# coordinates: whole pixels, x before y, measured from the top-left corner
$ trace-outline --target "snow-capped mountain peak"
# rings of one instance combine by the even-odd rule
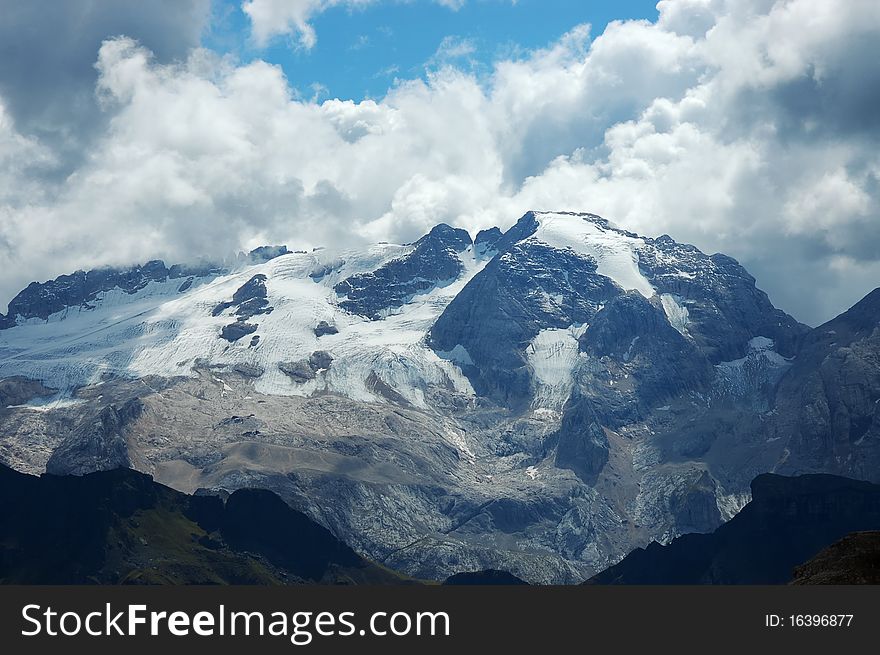
[[[655,294],[655,289],[640,271],[638,251],[645,245],[645,241],[612,226],[607,220],[592,214],[577,214],[542,212],[534,212],[539,227],[529,239],[560,249],[567,248],[590,257],[597,262],[597,273],[611,279],[625,290],[635,290],[648,299]]]
[[[157,261],[125,271],[84,272],[27,287],[0,326],[0,457],[27,471],[76,472],[133,465],[180,489],[268,486],[293,501],[365,553],[422,578],[447,575],[462,567],[500,566],[534,581],[574,582],[646,542],[714,528],[748,500],[748,483],[755,472],[817,461],[856,462],[861,471],[876,470],[871,428],[877,394],[837,390],[877,386],[862,358],[838,355],[855,339],[870,352],[876,302],[814,333],[777,309],[738,262],[671,239],[633,234],[596,215],[530,211],[506,232],[493,228],[476,235],[442,224],[412,244],[291,252],[281,247],[262,248],[221,268],[168,267]],[[821,452],[815,457],[797,453],[798,438]],[[824,399],[825,376],[823,360],[837,381]],[[805,408],[802,398],[820,395]]]
[[[718,260],[667,238],[651,239],[628,232],[593,214],[530,211],[505,233],[495,230],[482,231],[474,242],[466,231],[440,224],[412,245],[379,244],[360,250],[321,249],[293,252],[282,246],[264,247],[238,259],[233,266],[169,267],[158,261],[124,271],[103,269],[31,285],[15,299],[0,335],[0,376],[22,375],[64,392],[111,377],[192,376],[205,364],[245,376],[259,393],[308,396],[334,392],[356,400],[406,403],[425,408],[428,389],[441,386],[466,395],[481,394],[486,376],[508,396],[527,397],[538,393],[533,387],[550,374],[534,350],[549,340],[538,338],[543,329],[580,335],[596,315],[623,293],[634,292],[666,316],[665,320],[713,361],[730,361],[746,355],[748,339],[763,335],[786,349],[788,328],[773,325],[773,309],[744,270],[728,258]],[[577,339],[567,336],[567,368],[576,363]],[[557,410],[564,401],[568,382],[552,393]],[[731,294],[720,289],[736,289],[736,300],[728,300]],[[565,381],[572,373],[559,370]]]

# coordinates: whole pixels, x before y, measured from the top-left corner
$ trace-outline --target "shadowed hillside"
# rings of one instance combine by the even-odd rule
[[[29,476],[0,465],[0,495],[7,500],[0,507],[0,582],[10,584],[187,584],[402,583],[406,579],[363,558],[321,526],[289,507],[272,492],[250,489],[237,490],[225,502],[217,496],[188,496],[154,482],[151,477],[125,468],[81,476]]]

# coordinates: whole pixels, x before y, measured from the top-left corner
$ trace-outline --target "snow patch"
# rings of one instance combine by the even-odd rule
[[[758,352],[772,350],[775,344],[772,339],[762,336],[757,336],[749,340],[748,345],[750,351],[754,352]]]
[[[333,286],[350,275],[373,270],[411,251],[413,247],[381,244],[365,250],[294,253],[211,279],[205,279],[179,294],[180,281],[151,283],[134,295],[110,291],[99,298],[93,309],[68,310],[50,320],[0,331],[0,377],[19,375],[42,381],[46,386],[64,391],[99,382],[107,375],[127,377],[162,376],[195,376],[195,368],[204,364],[230,369],[243,364],[262,368],[266,372],[253,382],[256,391],[267,394],[308,396],[318,392],[339,393],[355,400],[387,402],[368,380],[380,380],[415,406],[426,407],[425,390],[434,384],[472,395],[474,390],[457,365],[470,359],[464,348],[454,352],[459,362],[441,358],[424,343],[427,332],[451,300],[487,262],[470,252],[460,254],[465,270],[458,280],[416,296],[394,314],[381,321],[370,321],[341,310]],[[231,344],[219,337],[221,328],[232,320],[229,316],[212,316],[212,308],[230,299],[233,293],[256,274],[266,275],[267,300],[274,311],[252,317],[249,322],[257,325],[258,343],[252,347],[249,336]],[[278,363],[304,360],[317,350],[327,351],[335,358],[329,369],[319,373],[315,379],[299,385],[279,369]],[[322,320],[337,326],[338,333],[317,337],[313,329]]]
[[[558,329],[554,328],[542,330],[530,343],[526,350],[526,356],[533,373],[536,387],[532,407],[553,410],[560,410],[571,394],[574,381],[574,371],[579,361],[577,336],[582,333],[582,326],[572,326],[566,329]]]
[[[744,506],[751,501],[751,492],[735,493],[726,494],[719,486],[716,490],[716,504],[723,521],[727,522],[742,510]]]
[[[689,323],[689,312],[687,308],[681,304],[681,299],[673,294],[662,294],[660,298],[664,311],[669,322],[681,335],[688,336],[687,327]]]
[[[80,399],[72,398],[64,394],[57,394],[47,397],[36,398],[24,404],[12,405],[8,406],[11,408],[25,409],[38,412],[47,412],[63,408],[77,406],[85,403],[85,401]]]
[[[773,340],[762,336],[753,337],[748,343],[749,351],[745,357],[727,362],[722,362],[715,366],[717,387],[720,392],[741,397],[766,385],[775,385],[784,373],[791,365],[791,359],[784,357],[773,349],[775,345]]]
[[[553,213],[535,213],[539,226],[536,232],[529,238],[557,249],[569,249],[589,256],[597,262],[597,273],[610,278],[625,290],[636,290],[648,299],[654,295],[655,289],[639,270],[638,249],[645,247],[645,241],[609,227],[605,223],[592,220],[587,217]]]
[[[452,361],[460,365],[474,366],[474,362],[465,347],[458,343],[451,351],[436,351],[437,355],[443,359]]]

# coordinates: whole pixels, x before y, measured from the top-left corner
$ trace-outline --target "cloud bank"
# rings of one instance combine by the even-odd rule
[[[516,60],[498,61],[488,79],[447,65],[432,69],[425,79],[399,82],[381,101],[306,101],[290,86],[279,67],[260,61],[244,65],[196,47],[171,63],[127,35],[105,39],[97,53],[95,95],[105,123],[70,174],[58,181],[49,175],[59,156],[53,142],[22,125],[10,108],[14,95],[0,95],[0,256],[8,263],[0,283],[2,303],[29,281],[103,263],[124,264],[159,256],[175,262],[275,241],[297,247],[382,240],[410,241],[442,221],[475,230],[493,225],[508,226],[528,209],[589,210],[649,236],[666,233],[710,252],[723,251],[741,260],[778,305],[813,325],[848,307],[880,282],[880,68],[880,15],[873,0],[821,3],[810,0],[662,0],[659,21],[614,22],[592,40],[588,26],[576,26],[555,44]]]

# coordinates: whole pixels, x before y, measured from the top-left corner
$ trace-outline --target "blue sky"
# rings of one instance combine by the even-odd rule
[[[290,83],[305,97],[352,99],[381,98],[396,79],[410,79],[422,76],[438,62],[432,59],[445,42],[461,54],[448,62],[480,72],[490,70],[493,60],[515,58],[537,48],[545,47],[580,23],[591,23],[593,36],[600,34],[611,20],[640,19],[657,20],[656,0],[626,0],[615,2],[601,2],[594,0],[478,0],[466,3],[457,10],[426,0],[395,3],[379,3],[360,8],[334,6],[315,16],[310,22],[317,34],[317,44],[311,49],[302,48],[290,35],[276,37],[265,47],[258,47],[251,35],[250,22],[238,0],[214,0],[211,25],[203,40],[204,45],[219,52],[232,54],[243,62],[260,59],[281,65]]]

